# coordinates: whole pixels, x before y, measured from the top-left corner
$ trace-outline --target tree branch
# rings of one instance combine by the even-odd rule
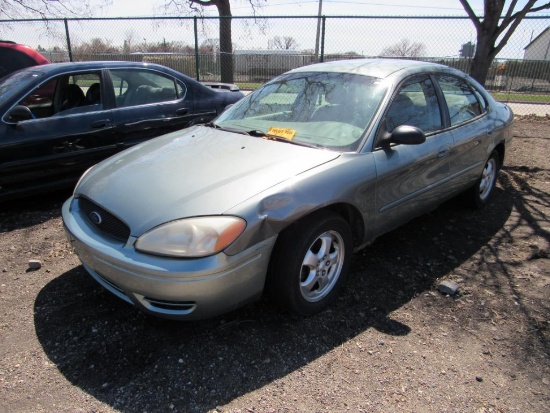
[[[541,6],[532,8],[530,11],[531,13],[534,12],[540,11],[546,9],[550,9],[550,2],[547,3]]]
[[[481,24],[479,19],[478,18],[475,14],[468,2],[468,0],[459,0],[467,14],[470,19],[473,23],[476,29],[476,31],[479,30]]]
[[[517,0],[513,0],[508,9],[503,19],[503,23],[511,18],[513,12],[516,6],[517,2]],[[528,7],[527,5],[526,7]]]

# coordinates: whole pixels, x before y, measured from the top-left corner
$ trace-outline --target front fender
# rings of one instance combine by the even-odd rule
[[[324,208],[333,208],[357,211],[356,215],[361,222],[355,224],[364,226],[357,232],[363,235],[358,242],[363,244],[364,238],[370,236],[368,229],[374,227],[372,220],[375,216],[375,193],[376,173],[371,154],[345,154],[338,159],[308,171],[263,192],[224,213],[239,216],[247,220],[247,227],[243,234],[229,247],[224,251],[230,256],[266,239],[279,234],[290,225],[308,215]]]

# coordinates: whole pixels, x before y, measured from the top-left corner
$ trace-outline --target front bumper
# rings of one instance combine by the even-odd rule
[[[234,256],[229,256],[222,252],[213,256],[194,259],[183,259],[156,256],[137,252],[133,246],[136,238],[132,237],[125,243],[114,240],[97,231],[82,216],[72,197],[63,204],[62,213],[64,227],[71,245],[87,271],[96,281],[113,294],[146,312],[165,318],[193,320],[208,318],[227,312],[259,298],[263,290],[270,256],[276,237],[265,240]]]

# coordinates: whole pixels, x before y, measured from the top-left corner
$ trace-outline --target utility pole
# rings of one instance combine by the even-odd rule
[[[319,0],[318,15],[317,29],[316,38],[315,53],[315,57],[318,61],[319,54],[320,34],[321,23],[322,7],[322,0]]]

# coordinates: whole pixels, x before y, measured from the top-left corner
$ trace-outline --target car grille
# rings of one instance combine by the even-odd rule
[[[79,207],[88,221],[95,227],[99,229],[103,233],[111,237],[121,241],[126,241],[130,235],[130,230],[128,226],[118,218],[109,212],[86,198],[78,198]]]

